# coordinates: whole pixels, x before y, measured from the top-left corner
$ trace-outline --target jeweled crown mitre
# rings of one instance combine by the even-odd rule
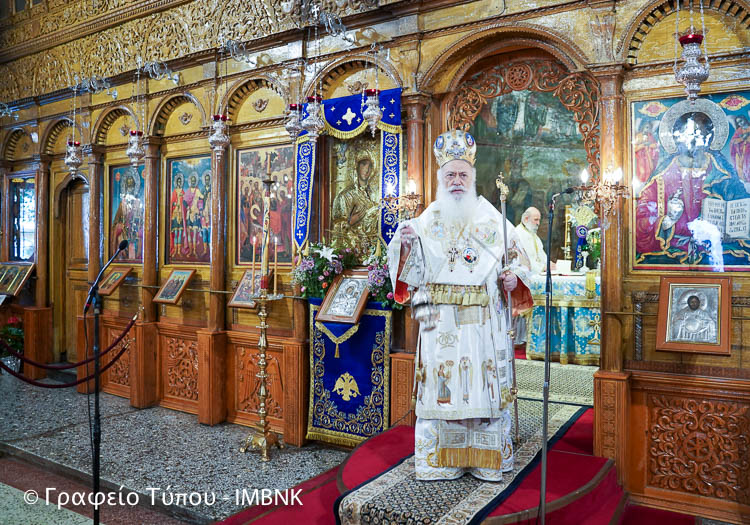
[[[433,147],[433,151],[440,168],[448,162],[454,160],[463,160],[474,166],[476,151],[476,144],[473,137],[467,132],[460,130],[451,130],[438,136]]]

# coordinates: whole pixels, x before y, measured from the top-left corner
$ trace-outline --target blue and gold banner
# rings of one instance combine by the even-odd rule
[[[389,358],[391,334],[391,311],[382,309],[378,303],[369,303],[358,324],[322,323],[315,320],[321,300],[310,299],[310,341],[311,349],[310,372],[310,394],[307,438],[343,445],[352,446],[387,429],[389,425],[389,412],[390,374]]]
[[[399,196],[401,164],[402,164],[401,109],[400,104],[401,88],[383,90],[379,96],[382,117],[376,126],[381,132],[381,196]],[[316,144],[310,140],[305,130],[298,139],[296,155],[295,205],[292,235],[297,248],[301,250],[309,235],[310,203],[313,191],[315,156]],[[325,123],[325,132],[334,137],[345,140],[353,138],[368,130],[368,124],[362,115],[365,108],[365,98],[362,93],[356,95],[323,100],[323,119]],[[398,218],[394,214],[381,211],[380,232],[381,237],[387,245],[395,232]],[[307,104],[304,104],[301,119],[307,117]]]

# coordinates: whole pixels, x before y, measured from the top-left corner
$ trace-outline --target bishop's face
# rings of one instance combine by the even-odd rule
[[[456,198],[460,198],[467,193],[473,183],[474,175],[473,168],[467,161],[456,159],[448,162],[441,168],[443,175],[442,180],[448,193]]]

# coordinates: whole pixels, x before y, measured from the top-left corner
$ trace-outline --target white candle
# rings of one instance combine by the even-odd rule
[[[252,243],[252,260],[251,283],[251,289],[254,294],[255,292],[255,258],[256,242],[256,238],[257,237],[253,236]]]
[[[278,265],[278,238],[276,235],[274,238],[274,281],[273,294],[276,295],[277,293]]]

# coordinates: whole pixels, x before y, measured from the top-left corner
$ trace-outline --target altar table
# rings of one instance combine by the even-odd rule
[[[591,273],[587,291],[587,274],[577,275],[552,275],[552,290],[550,318],[551,330],[551,356],[553,361],[558,361],[564,364],[571,363],[587,365],[599,365],[601,316],[600,307],[600,275]],[[534,301],[534,307],[525,314],[527,323],[526,354],[528,359],[543,360],[545,349],[545,327],[544,318],[546,275],[533,275],[530,286]]]

